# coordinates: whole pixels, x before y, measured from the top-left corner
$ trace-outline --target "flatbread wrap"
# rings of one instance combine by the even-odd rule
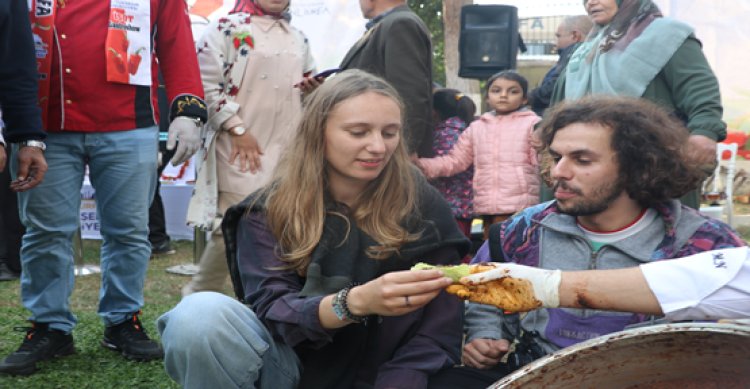
[[[480,283],[468,285],[459,282],[462,277],[495,269],[492,264],[480,264],[470,265],[466,264],[450,266],[437,266],[423,263],[419,263],[412,267],[412,270],[433,269],[441,270],[446,276],[453,279],[454,283],[446,287],[446,291],[462,299],[481,304],[492,305],[509,312],[523,312],[533,310],[542,306],[542,302],[535,297],[533,286],[529,280],[510,277],[491,279]]]

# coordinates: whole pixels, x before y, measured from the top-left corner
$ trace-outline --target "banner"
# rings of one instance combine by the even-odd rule
[[[366,20],[362,16],[359,1],[347,0],[292,0],[290,10],[292,17],[291,24],[305,33],[309,40],[312,53],[319,70],[337,67],[348,50],[364,33]],[[189,12],[194,38],[197,42],[208,23],[227,14],[234,6],[237,0],[188,0]]]
[[[100,230],[100,226],[97,213],[95,197],[95,192],[88,182],[85,182],[81,189],[81,203],[79,216],[80,218],[80,223],[81,237],[84,239],[101,239]]]
[[[333,68],[337,67],[347,52],[364,33],[367,20],[363,18],[358,1],[346,0],[293,0],[291,6],[292,24],[304,32],[310,41],[311,49],[317,65],[318,70]]]
[[[163,182],[160,188],[160,193],[163,202],[165,215],[165,225],[167,234],[174,240],[193,240],[193,229],[185,223],[188,205],[194,188],[192,184],[183,184]],[[101,227],[96,206],[96,196],[95,191],[86,177],[81,189],[81,204],[79,216],[81,235],[83,239],[101,240]]]

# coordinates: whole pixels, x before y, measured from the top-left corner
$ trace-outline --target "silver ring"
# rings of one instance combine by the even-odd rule
[[[405,300],[405,303],[406,307],[411,307],[410,300],[409,301],[409,296],[407,295],[408,296],[404,296]]]

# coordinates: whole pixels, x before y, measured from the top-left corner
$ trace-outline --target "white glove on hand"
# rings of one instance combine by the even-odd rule
[[[182,116],[178,116],[172,122],[169,127],[168,132],[167,149],[170,150],[174,149],[177,143],[177,149],[171,161],[173,166],[178,166],[186,161],[199,149],[201,144],[200,133],[200,128],[194,119]]]
[[[461,279],[460,282],[467,285],[483,283],[492,280],[508,277],[523,279],[530,281],[533,287],[535,298],[540,301],[544,307],[551,308],[559,307],[559,289],[561,281],[561,271],[544,269],[510,263],[498,263],[492,262],[484,265],[490,265],[495,266],[495,269],[479,273],[472,274]]]

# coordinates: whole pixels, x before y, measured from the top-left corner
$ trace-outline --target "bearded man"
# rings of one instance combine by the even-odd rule
[[[746,245],[740,236],[725,223],[704,216],[674,200],[696,187],[703,174],[686,156],[689,131],[657,106],[644,100],[630,98],[597,96],[562,104],[551,110],[539,129],[539,137],[543,176],[554,190],[554,200],[529,208],[491,229],[489,238],[472,262],[511,262],[548,269],[577,270],[627,268],[658,260],[683,257],[705,251]],[[520,366],[544,355],[585,340],[620,330],[644,320],[643,315],[603,311],[585,308],[548,308],[536,310],[521,317],[517,314],[505,314],[491,306],[470,303],[467,307],[465,326],[466,340],[462,358],[465,366],[452,369],[434,377],[436,388],[462,382],[462,388],[484,388]],[[508,352],[515,338],[522,341]]]

